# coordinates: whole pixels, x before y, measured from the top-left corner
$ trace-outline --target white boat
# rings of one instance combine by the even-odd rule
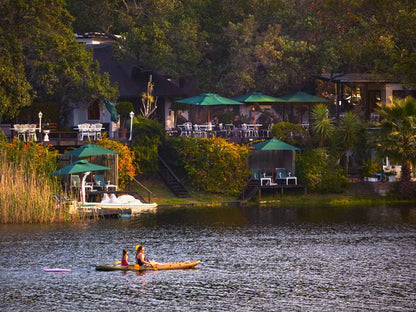
[[[157,203],[144,203],[137,199],[131,195],[122,195],[118,197],[114,194],[109,197],[107,193],[104,193],[103,198],[100,202],[85,202],[80,205],[80,210],[87,212],[91,212],[97,214],[115,214],[119,213],[126,214],[133,216],[145,212],[154,212],[157,208]]]

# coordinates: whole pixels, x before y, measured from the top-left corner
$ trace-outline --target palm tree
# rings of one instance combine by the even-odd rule
[[[312,130],[314,134],[319,138],[319,147],[323,147],[325,141],[333,134],[335,127],[333,122],[328,116],[328,112],[327,107],[323,104],[317,104],[313,109],[311,113],[312,120]]]
[[[399,194],[404,198],[410,198],[412,195],[411,172],[411,168],[416,162],[415,156],[416,154],[416,100],[412,97],[406,97],[404,100],[391,98],[392,104],[388,105],[384,103],[380,104],[377,111],[380,115],[381,119],[379,126],[379,132],[377,136],[377,147],[380,153],[384,156],[388,156],[393,161],[402,164],[401,175],[401,181],[399,187]]]
[[[339,150],[341,151],[343,159],[347,157],[347,152],[353,148],[359,140],[359,136],[360,132],[363,128],[361,123],[357,115],[353,111],[349,111],[344,114],[340,119],[338,125],[336,129],[336,139],[339,143]],[[348,159],[345,159],[345,169],[348,174]]]

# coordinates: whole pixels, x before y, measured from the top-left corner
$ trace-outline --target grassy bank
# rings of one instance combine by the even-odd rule
[[[355,183],[350,185],[349,189],[345,192],[341,194],[304,194],[303,191],[291,192],[286,192],[283,196],[274,192],[263,192],[260,200],[257,194],[248,204],[256,205],[265,204],[272,206],[324,206],[371,205],[404,202],[389,196],[379,196],[374,190],[371,184],[365,183]],[[176,205],[185,204],[202,205],[206,204],[211,205],[218,205],[229,202],[235,202],[239,196],[225,196],[218,194],[213,194],[192,190],[188,184],[187,189],[189,193],[188,198],[176,198],[160,179],[148,179],[140,181],[152,191],[151,197],[151,201],[158,203],[158,205]],[[143,197],[147,198],[147,194],[140,188],[132,185],[131,188],[139,192]]]

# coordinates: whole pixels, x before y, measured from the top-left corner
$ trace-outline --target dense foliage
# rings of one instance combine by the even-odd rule
[[[180,152],[183,159],[183,164],[193,185],[196,189],[214,193],[229,194],[239,194],[245,185],[250,174],[248,168],[247,161],[249,154],[247,146],[241,146],[228,142],[222,138],[208,139],[187,138],[181,140]]]
[[[135,167],[134,162],[134,154],[128,146],[118,141],[112,140],[107,139],[109,138],[103,137],[103,139],[99,140],[96,145],[118,152],[118,185],[120,190],[124,189],[128,182],[130,182],[135,176],[136,172],[140,172],[139,167]]]
[[[280,122],[273,125],[272,133],[275,138],[280,140],[286,143],[297,146],[302,146],[309,141],[309,135],[308,131],[301,127],[301,125],[296,124],[288,122]]]
[[[21,0],[17,1],[0,1],[0,102],[0,114],[10,118],[15,117],[23,107],[32,105],[32,101],[53,101],[59,105],[61,116],[65,118],[67,108],[70,101],[86,105],[91,101],[105,97],[113,99],[118,98],[118,90],[110,82],[108,74],[100,75],[98,63],[93,61],[92,52],[76,41],[73,31],[72,24],[73,18],[65,8],[65,0],[51,0],[47,1],[35,0]]]
[[[412,96],[402,100],[394,98],[391,105],[381,104],[378,110],[378,112],[382,118],[378,132],[376,136],[377,148],[381,155],[389,157],[393,163],[396,162],[402,165],[401,174],[401,180],[399,190],[400,195],[404,198],[411,198],[413,191],[411,182],[411,168],[416,166],[416,161],[415,157],[416,153],[416,101]]]
[[[339,165],[336,158],[335,159],[329,155],[326,149],[318,148],[319,149],[306,150],[296,155],[296,173],[299,179],[308,186],[308,191],[322,193],[340,193],[346,189],[348,181],[342,169]]]
[[[158,148],[166,141],[166,132],[162,124],[160,124],[157,120],[144,118],[143,116],[138,116],[133,119],[133,126],[134,142],[132,148],[135,154],[135,162],[141,170],[144,175],[149,176],[155,175],[158,171]]]
[[[414,65],[416,59],[414,30],[416,25],[416,9],[413,0],[370,0],[366,1],[348,0],[277,0],[273,1],[255,0],[192,0],[156,0],[128,1],[68,0],[69,10],[75,18],[74,25],[76,32],[97,31],[123,35],[118,42],[120,55],[134,56],[142,69],[162,71],[174,79],[198,76],[201,91],[215,91],[224,95],[233,95],[252,90],[278,95],[309,87],[314,74],[322,72],[372,72],[387,73],[403,82],[415,86],[416,72]]]

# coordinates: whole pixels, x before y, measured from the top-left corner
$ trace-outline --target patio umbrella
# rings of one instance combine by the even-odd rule
[[[238,101],[220,96],[220,95],[212,93],[204,93],[197,96],[180,100],[175,101],[181,103],[195,105],[203,106],[218,105],[241,105],[242,103]]]
[[[51,175],[56,175],[73,174],[82,173],[90,171],[96,171],[107,170],[111,169],[111,168],[103,166],[90,163],[86,160],[79,160],[75,162],[74,162],[67,166],[52,173]]]
[[[280,150],[290,150],[295,151],[300,150],[299,148],[286,143],[277,139],[273,138],[274,139],[265,140],[265,141],[254,144],[251,147],[255,150],[265,151]]]
[[[200,106],[209,106],[230,105],[240,105],[244,104],[240,102],[232,99],[226,98],[214,93],[204,93],[197,96],[180,100],[175,101],[181,103]],[[210,111],[208,111],[208,121],[210,121]]]
[[[295,171],[295,151],[301,150],[299,148],[286,143],[277,139],[273,138],[259,143],[254,144],[250,147],[254,150],[252,156],[249,161],[250,168],[259,168],[267,171],[271,171],[275,168],[285,168],[294,173]]]
[[[90,163],[86,160],[79,160],[67,166],[52,173],[51,175],[58,175],[71,174],[84,173],[84,176],[81,183],[81,202],[85,204],[85,180],[92,170],[93,171],[109,170],[110,168]]]
[[[311,107],[312,103],[324,103],[329,102],[329,100],[319,97],[303,92],[297,92],[292,94],[291,94],[281,97],[281,98],[284,102],[296,104],[297,103],[303,103],[308,104],[308,106],[307,110],[309,113],[308,121],[310,118]],[[298,122],[302,124],[302,115],[301,117],[302,112],[301,112],[299,113],[298,114]],[[286,109],[284,106],[284,115],[286,115]]]
[[[112,150],[106,149],[97,145],[89,144],[87,144],[69,152],[65,153],[65,155],[74,156],[81,158],[84,157],[94,156],[110,154],[117,154],[119,153]]]
[[[256,103],[275,102],[284,102],[284,100],[271,96],[258,92],[251,92],[244,95],[237,97],[233,98],[233,100],[234,100],[247,103]]]
[[[330,102],[327,99],[319,97],[303,92],[297,92],[292,94],[290,94],[282,97],[279,99],[284,100],[281,102],[288,102],[307,103],[313,103]]]

